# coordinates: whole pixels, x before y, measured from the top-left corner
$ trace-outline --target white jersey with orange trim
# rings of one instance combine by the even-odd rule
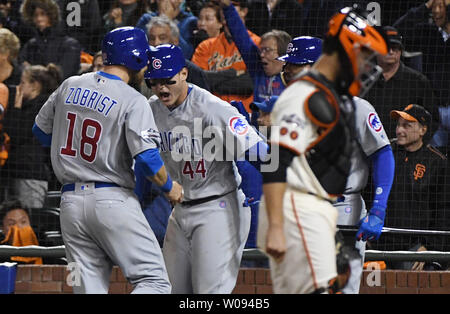
[[[302,80],[293,83],[280,95],[271,114],[271,120],[273,126],[271,140],[273,148],[279,146],[287,148],[296,154],[287,170],[287,186],[283,199],[283,225],[287,250],[282,261],[270,259],[271,276],[275,294],[314,293],[326,292],[330,281],[337,276],[335,240],[337,210],[331,203],[332,198],[321,184],[308,163],[306,156],[319,139],[319,133],[318,126],[312,121],[313,117],[308,115],[306,107],[311,96],[319,90],[312,82]],[[262,227],[266,217],[261,214],[260,219]],[[260,227],[261,233],[265,231]]]
[[[298,154],[293,160],[287,171],[287,183],[293,188],[306,193],[311,193],[326,199],[330,199],[330,195],[325,190],[315,176],[309,165],[305,155],[309,147],[318,137],[318,126],[313,123],[307,116],[303,106],[311,94],[318,90],[312,83],[304,81],[297,81],[288,87],[280,96],[277,101],[271,114],[272,125],[276,126],[272,132],[271,141],[289,149]],[[279,132],[274,131],[278,129]]]

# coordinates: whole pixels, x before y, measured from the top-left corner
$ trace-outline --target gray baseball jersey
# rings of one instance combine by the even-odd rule
[[[338,211],[337,225],[344,225],[355,226],[367,213],[365,202],[360,193],[363,190],[367,183],[369,172],[368,157],[377,151],[390,143],[378,115],[372,105],[368,101],[354,96],[353,100],[355,104],[355,133],[354,149],[351,158],[351,168],[347,183],[346,190],[341,201],[334,205]],[[360,287],[361,275],[366,243],[365,241],[356,241],[353,236],[345,236],[345,245],[354,246],[362,259],[350,260],[351,270],[349,281],[342,291],[346,294],[358,294]]]
[[[78,182],[91,182],[96,181],[117,183],[121,187],[134,188],[135,182],[132,167],[133,157],[141,152],[159,146],[159,139],[152,113],[148,105],[146,98],[119,79],[94,73],[89,73],[81,76],[74,76],[64,81],[43,106],[35,120],[38,127],[48,134],[52,133],[51,159],[55,174],[62,184]],[[152,137],[152,130],[155,132]]]
[[[132,189],[135,184],[132,162],[134,156],[148,149],[158,147],[159,139],[152,113],[145,98],[118,77],[102,72],[97,72],[69,78],[53,93],[41,109],[36,118],[36,125],[47,134],[52,134],[51,155],[53,168],[57,177],[62,184],[66,184],[61,196],[61,227],[68,263],[75,263],[80,270],[80,284],[74,286],[74,293],[107,293],[113,263],[119,266],[129,281],[134,287],[133,293],[169,293],[171,288],[162,253],[155,237],[144,216],[136,195]],[[92,183],[114,183],[120,186],[98,186]]]
[[[250,147],[262,140],[241,114],[234,107],[205,90],[193,85],[189,85],[190,92],[184,102],[171,112],[165,105],[160,102],[157,96],[153,96],[149,100],[160,134],[161,150],[161,155],[168,171],[173,180],[177,181],[183,186],[185,200],[193,200],[215,195],[222,195],[237,189],[240,183],[240,177],[236,170],[233,160],[242,159],[245,151]]]
[[[390,144],[389,140],[377,113],[372,105],[367,101],[357,97],[353,98],[355,105],[355,127],[357,144],[360,149],[356,148],[353,151],[351,159],[351,168],[350,175],[348,179],[345,194],[354,193],[358,193],[362,191],[366,185],[369,172],[367,157],[371,155],[383,147]]]

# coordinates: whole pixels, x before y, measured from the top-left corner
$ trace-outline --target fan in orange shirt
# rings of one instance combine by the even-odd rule
[[[203,69],[215,71],[227,70],[231,68],[242,74],[233,79],[232,89],[226,88],[220,93],[216,93],[215,95],[228,102],[233,100],[242,101],[248,112],[251,112],[249,107],[253,100],[253,85],[245,64],[229,32],[225,22],[221,8],[213,2],[208,2],[202,8],[199,15],[198,26],[199,30],[203,30],[208,33],[209,38],[201,42],[197,47],[191,61]],[[246,0],[240,0],[233,3],[238,11],[243,21],[245,22],[245,17],[248,11]],[[255,44],[259,45],[260,41],[260,37],[249,31],[248,32]]]

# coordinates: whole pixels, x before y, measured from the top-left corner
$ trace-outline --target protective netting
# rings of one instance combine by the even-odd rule
[[[0,190],[0,201],[19,199],[30,209],[31,224],[37,234],[40,245],[62,245],[58,220],[59,194],[60,185],[52,172],[49,149],[41,146],[31,133],[36,114],[48,97],[64,79],[70,76],[101,69],[101,40],[106,32],[120,26],[137,26],[146,31],[151,43],[173,42],[182,47],[185,57],[203,69],[209,89],[226,101],[241,100],[248,110],[256,95],[248,67],[234,44],[243,37],[233,38],[226,26],[226,18],[216,3],[209,4],[201,0],[176,1],[172,0],[118,0],[114,1],[86,0],[1,0],[0,5],[0,80],[4,85],[0,89]],[[238,0],[232,2],[239,10],[252,40],[258,45],[267,33],[278,29],[276,49],[267,48],[264,54],[275,58],[284,53],[288,43],[292,38],[300,36],[324,37],[329,19],[338,9],[356,3],[369,12],[369,20],[380,26],[395,26],[398,42],[390,48],[391,60],[378,60],[385,72],[364,97],[374,106],[392,143],[396,164],[396,174],[387,209],[386,227],[427,230],[450,230],[450,178],[447,158],[450,117],[448,109],[450,84],[450,8],[447,0],[391,0],[369,1],[312,0]],[[429,111],[432,118],[426,129],[423,147],[410,153],[397,139],[406,135],[398,133],[397,120],[390,117],[390,110],[402,110],[411,103],[421,105]],[[381,250],[416,250],[422,247],[434,251],[450,251],[449,237],[417,234],[383,234],[380,240],[369,244],[369,248]],[[178,32],[149,33],[147,28],[149,21],[164,14],[176,24]],[[364,195],[368,209],[372,205],[373,192],[370,177]],[[151,93],[142,81],[133,82],[134,87],[148,97]],[[160,191],[156,191],[145,200],[144,208],[148,208],[153,200],[162,195]],[[170,212],[165,206],[162,225]],[[252,228],[250,238],[254,238],[257,230]],[[253,210],[254,222],[257,218],[257,211]],[[208,40],[215,36],[221,40]]]

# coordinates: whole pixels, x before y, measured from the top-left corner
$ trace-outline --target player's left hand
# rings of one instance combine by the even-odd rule
[[[374,214],[369,212],[370,213],[360,221],[360,227],[355,237],[359,240],[368,241],[378,240],[382,232],[382,229],[384,225],[384,220]]]
[[[174,181],[173,182],[173,183],[171,191],[167,193],[166,194],[168,198],[171,202],[172,204],[181,203],[182,200],[184,195],[184,192],[182,187],[178,182]]]

